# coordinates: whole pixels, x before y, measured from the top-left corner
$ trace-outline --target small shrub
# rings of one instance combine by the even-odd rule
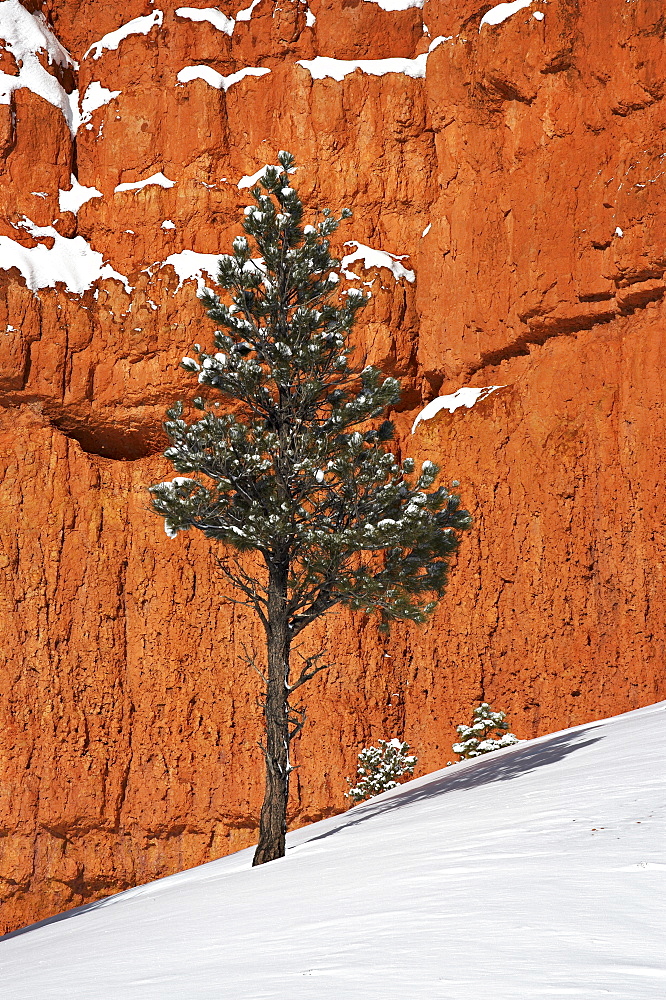
[[[473,710],[472,726],[460,725],[456,727],[459,739],[452,747],[453,751],[460,756],[461,760],[474,758],[521,742],[515,735],[507,731],[509,727],[505,720],[506,714],[500,711],[496,712],[485,702]]]
[[[389,741],[379,740],[379,746],[364,748],[358,755],[358,765],[355,783],[345,795],[356,804],[397,786],[400,778],[412,775],[418,758],[409,754],[410,747],[407,743],[395,738]],[[352,786],[352,779],[346,778],[347,783]]]

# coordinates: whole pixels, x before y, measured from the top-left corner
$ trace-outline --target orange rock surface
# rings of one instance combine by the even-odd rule
[[[160,427],[165,405],[192,388],[178,362],[194,341],[209,342],[211,331],[185,272],[209,260],[176,254],[227,251],[249,191],[238,184],[286,148],[299,155],[298,188],[311,207],[350,205],[356,214],[339,238],[396,255],[415,279],[350,262],[374,293],[356,335],[369,360],[402,377],[405,393],[396,419],[402,453],[437,460],[475,517],[453,571],[448,595],[426,628],[399,627],[385,640],[363,616],[333,615],[304,635],[308,650],[325,648],[333,666],[302,690],[310,719],[297,749],[291,821],[299,825],[345,807],[343,775],[352,775],[358,749],[379,737],[404,736],[419,754],[419,774],[452,758],[453,728],[481,698],[508,712],[512,730],[524,738],[664,698],[664,449],[666,132],[664,23],[651,0],[537,0],[498,24],[480,23],[492,3],[430,1],[391,12],[372,0],[261,0],[250,10],[189,0],[209,21],[169,0],[43,0],[0,3],[0,80],[8,93],[0,108],[0,465],[3,489],[0,531],[0,927],[3,931],[245,846],[253,840],[262,789],[257,679],[242,657],[261,654],[261,632],[243,610],[227,603],[210,550],[199,537],[168,538],[147,508],[146,486],[169,476]],[[464,387],[502,386],[478,401],[412,425],[424,404]],[[97,193],[79,207],[65,196],[73,177]],[[162,183],[116,190],[159,175]]]

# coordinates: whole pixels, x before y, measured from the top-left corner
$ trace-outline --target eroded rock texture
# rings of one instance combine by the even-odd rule
[[[664,398],[665,20],[652,0],[538,0],[497,24],[479,24],[492,4],[441,0],[390,12],[375,2],[261,0],[250,9],[129,0],[124,5],[98,0],[0,2],[4,104],[0,104],[0,348],[1,436],[0,927],[5,930],[247,845],[253,838],[262,789],[256,678],[242,657],[261,654],[261,635],[242,609],[228,605],[208,547],[197,537],[169,540],[147,508],[145,486],[171,473],[160,453],[163,408],[190,385],[177,363],[193,342],[211,335],[195,296],[195,272],[228,247],[249,194],[240,184],[286,147],[300,156],[299,188],[311,205],[356,210],[340,238],[396,255],[415,280],[351,262],[374,296],[357,334],[368,359],[401,376],[405,389],[398,421],[402,453],[438,460],[476,517],[452,574],[449,594],[426,629],[396,628],[388,641],[360,616],[333,615],[307,636],[308,650],[325,648],[334,666],[303,690],[310,720],[299,747],[291,816],[298,825],[344,807],[344,781],[361,746],[378,737],[403,736],[418,750],[421,774],[449,761],[454,726],[481,697],[508,711],[513,730],[524,738],[664,698]],[[475,403],[412,425],[423,404],[465,386],[502,386]],[[71,178],[96,192],[76,210]]]

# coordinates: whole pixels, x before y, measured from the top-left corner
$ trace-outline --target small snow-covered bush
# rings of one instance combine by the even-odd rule
[[[509,727],[505,720],[506,714],[500,711],[496,712],[485,702],[473,710],[472,726],[460,725],[456,727],[459,739],[452,747],[453,751],[459,755],[461,759],[470,759],[521,742],[515,735],[507,731]],[[498,738],[499,733],[503,734]]]
[[[364,748],[358,755],[358,763],[355,785],[350,778],[345,779],[351,788],[344,796],[358,803],[397,786],[399,778],[412,775],[418,758],[409,754],[410,747],[407,743],[395,738],[389,741],[379,740],[379,746]]]

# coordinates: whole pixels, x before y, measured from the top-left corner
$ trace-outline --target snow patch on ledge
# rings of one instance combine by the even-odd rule
[[[412,427],[412,435],[421,421],[430,419],[443,409],[447,409],[451,413],[461,407],[471,408],[477,402],[485,398],[497,389],[505,387],[500,385],[476,388],[468,387],[462,387],[454,393],[436,398],[426,405],[417,416]]]
[[[112,278],[121,281],[129,294],[132,289],[125,276],[115,271],[111,265],[105,262],[102,253],[93,250],[81,235],[69,240],[62,236],[52,227],[38,227],[25,217],[20,225],[35,238],[44,237],[54,242],[50,247],[43,243],[29,249],[9,237],[0,235],[0,269],[7,270],[16,267],[23,276],[27,287],[34,292],[47,287],[55,287],[58,282],[64,283],[68,290],[76,294],[81,294],[93,285],[94,281]]]
[[[179,279],[179,283],[176,289],[176,293],[188,279],[196,279],[198,290],[202,290],[205,283],[203,275],[206,274],[215,281],[217,281],[218,263],[223,254],[210,254],[198,253],[191,250],[184,250],[179,253],[170,254],[163,262],[158,265],[160,268],[169,265],[173,267]]]
[[[207,65],[198,65],[183,68],[177,75],[177,80],[181,83],[186,83],[200,78],[213,87],[227,91],[229,87],[248,76],[258,77],[270,73],[269,68],[247,67],[227,76],[224,76]]]
[[[72,173],[71,178],[71,188],[67,190],[60,189],[58,193],[59,197],[59,208],[61,212],[69,211],[76,215],[83,204],[94,198],[102,197],[102,193],[94,187],[88,187],[80,184],[77,178]]]
[[[243,176],[238,182],[237,186],[239,190],[247,188],[249,189],[255,186],[264,175],[266,170],[272,168],[280,172],[282,172],[284,168],[278,164],[266,164],[253,174]],[[297,168],[293,167],[286,172],[290,173],[294,173]]]
[[[414,271],[406,269],[399,261],[407,259],[410,255],[398,255],[368,247],[356,241],[348,241],[343,245],[356,247],[355,251],[344,256],[341,261],[341,267],[346,277],[351,280],[358,280],[358,276],[351,271],[345,270],[348,266],[356,261],[361,261],[363,268],[367,270],[373,267],[386,268],[391,271],[396,281],[403,278],[412,283],[415,279]]]
[[[381,76],[392,73],[402,74],[415,79],[425,78],[428,57],[432,51],[445,41],[450,41],[452,36],[437,36],[430,45],[428,51],[412,59],[395,57],[382,59],[345,60],[322,56],[318,56],[311,60],[297,60],[297,65],[303,66],[310,74],[313,80],[319,80],[329,77],[339,82],[358,69],[363,73],[369,75]]]
[[[49,64],[55,64],[65,67],[70,66],[78,69],[77,64],[50,29],[43,14],[30,14],[18,0],[4,0],[0,5],[0,36],[5,42],[6,47],[18,61],[39,51],[45,51],[48,57]]]
[[[14,56],[18,67],[18,76],[0,72],[0,104],[9,104],[12,93],[20,89],[27,89],[61,110],[73,135],[78,125],[78,91],[68,94],[57,79],[40,63],[37,52],[46,52],[49,64],[56,64],[64,67],[77,65],[49,29],[42,14],[31,15],[17,0],[4,0],[0,5],[0,37],[4,40],[6,49]]]
[[[365,2],[372,2],[379,6],[382,10],[390,12],[403,11],[410,8],[417,8],[422,9],[426,0],[365,0]]]
[[[402,74],[416,79],[425,77],[427,58],[427,52],[413,59],[399,58],[391,58],[371,60],[344,60],[323,56],[318,56],[311,60],[299,60],[297,64],[304,67],[310,74],[313,80],[320,80],[328,77],[340,82],[348,75],[353,74],[358,68],[363,73],[368,75],[381,76],[391,73]]]
[[[156,185],[166,189],[173,187],[176,182],[169,179],[161,172],[159,172],[142,181],[122,183],[115,187],[114,193],[117,193],[134,190],[140,190],[150,185]]]
[[[109,103],[121,94],[120,90],[112,91],[104,87],[97,81],[92,81],[88,86],[81,101],[81,107],[79,121],[79,125],[88,123],[91,119],[94,112]]]
[[[234,33],[235,21],[228,17],[216,8],[203,8],[181,7],[176,9],[175,14],[184,19],[188,19],[194,22],[208,22],[216,29],[225,33],[230,36]]]
[[[98,60],[105,50],[116,50],[124,39],[134,34],[148,34],[154,26],[161,26],[163,22],[163,11],[156,10],[151,14],[138,17],[131,20],[114,31],[106,34],[98,41],[92,44],[83,55],[84,60],[92,54],[92,59]]]
[[[253,0],[250,6],[240,11],[236,14],[235,21],[249,21],[251,17],[254,10],[260,1],[261,0]]]
[[[479,33],[484,24],[495,25],[502,23],[515,13],[522,9],[530,6],[533,0],[513,0],[513,2],[504,2],[499,4],[486,13],[481,20],[479,27]]]

